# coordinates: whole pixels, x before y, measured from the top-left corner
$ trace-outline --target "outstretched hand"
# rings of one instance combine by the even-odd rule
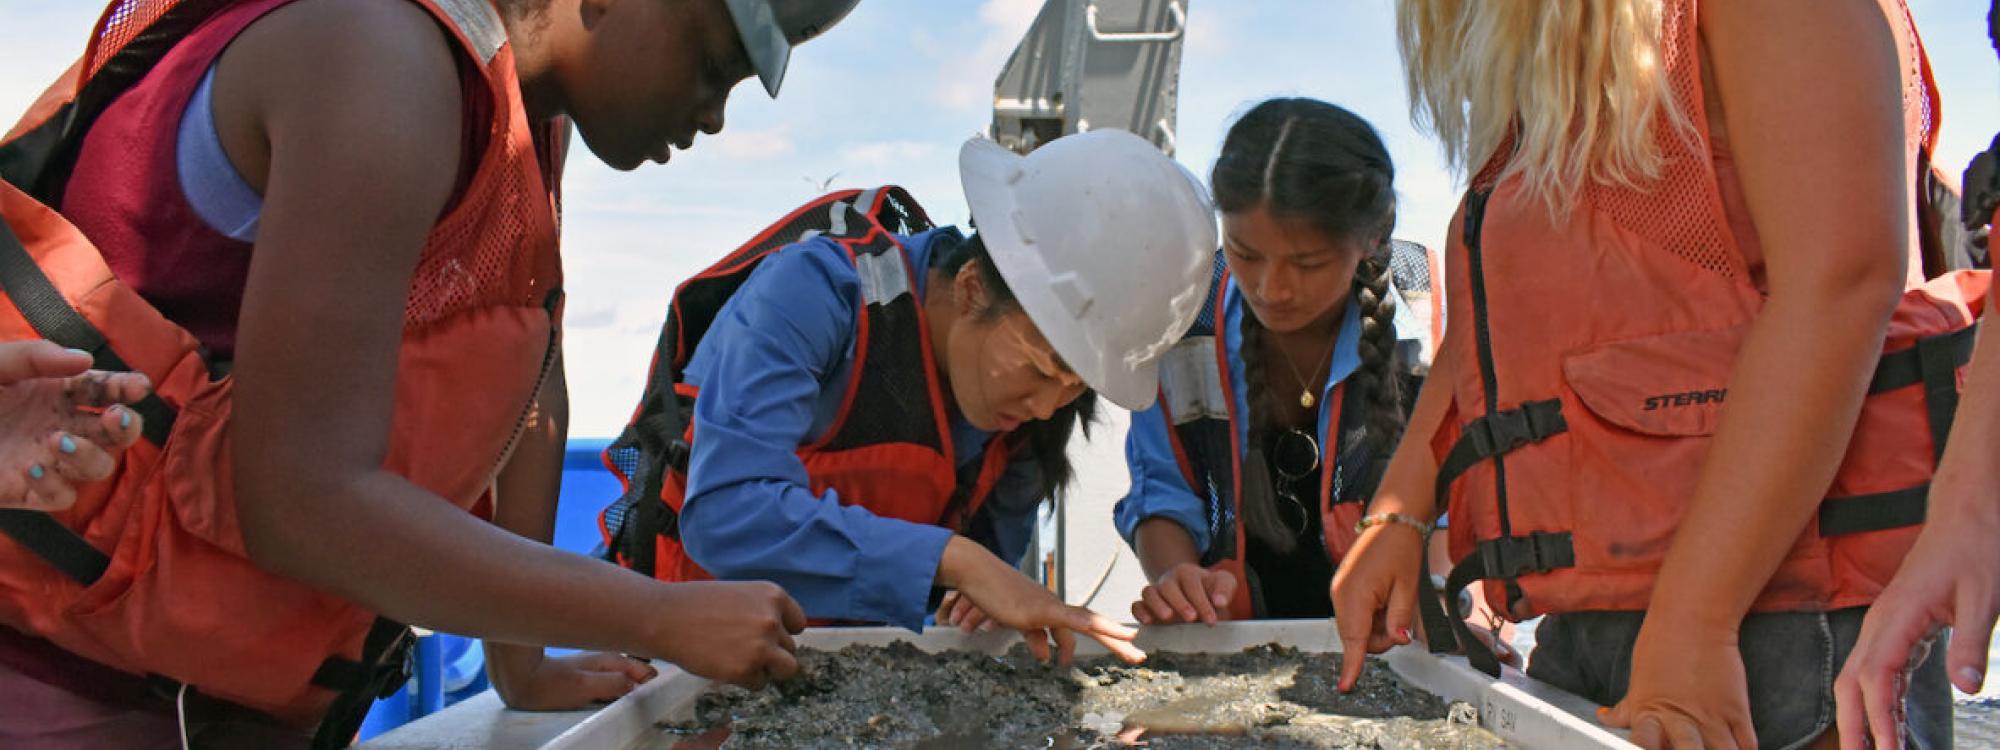
[[[955,536],[948,545],[940,568],[951,568],[950,578],[960,596],[998,625],[1020,631],[1036,659],[1067,665],[1073,657],[1076,633],[1086,634],[1127,663],[1140,663],[1146,654],[1131,643],[1138,632],[1084,608],[1066,604],[1045,588],[1035,583],[973,541]],[[1053,654],[1050,649],[1051,639],[1056,644]]]
[[[1924,528],[1896,575],[1866,613],[1858,639],[1835,684],[1837,719],[1843,749],[1866,748],[1871,738],[1876,748],[1900,747],[1904,701],[1911,672],[1924,660],[1933,641],[1945,626],[1952,629],[1945,661],[1953,684],[1963,693],[1978,693],[1986,679],[1987,653],[1996,619],[2000,619],[2000,556],[1991,545],[2000,529],[2000,507],[1989,485],[1970,489],[1956,483],[1934,485],[1931,506],[1937,514]],[[1967,496],[1940,503],[1939,492],[1967,490]]]
[[[1361,677],[1365,659],[1351,657],[1382,652],[1394,646],[1411,643],[1418,593],[1418,579],[1425,542],[1424,535],[1400,524],[1383,524],[1366,529],[1339,565],[1330,589],[1335,611],[1342,614],[1335,619],[1347,658],[1343,660],[1338,688],[1344,692],[1352,690]]]

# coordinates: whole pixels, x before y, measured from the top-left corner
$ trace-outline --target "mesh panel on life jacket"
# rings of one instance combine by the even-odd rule
[[[1662,159],[1660,176],[1643,191],[1591,180],[1582,191],[1586,201],[1638,236],[1656,238],[1662,248],[1699,267],[1731,279],[1748,273],[1742,257],[1731,237],[1724,209],[1715,191],[1716,177],[1707,144],[1698,134],[1707,132],[1697,37],[1698,31],[1693,3],[1668,2],[1662,10],[1661,54],[1668,79],[1668,94],[1690,123],[1688,131],[1677,128],[1665,114],[1654,118],[1651,128]]]
[[[91,44],[85,69],[85,81],[96,75],[112,57],[168,11],[181,4],[183,0],[118,0],[107,7]]]
[[[1392,240],[1392,250],[1389,254],[1390,266],[1395,286],[1405,293],[1430,292],[1432,281],[1428,250],[1420,244],[1403,240]],[[1442,321],[1438,321],[1437,325],[1442,325]]]
[[[1212,272],[1207,301],[1202,307],[1194,323],[1184,337],[1205,336],[1213,336],[1218,325],[1219,301],[1227,269],[1226,256],[1219,249],[1214,255],[1212,263]]]
[[[942,451],[946,440],[935,412],[926,326],[920,325],[921,306],[911,290],[889,299],[866,303],[865,342],[858,342],[857,352],[865,352],[866,361],[856,358],[852,401],[840,426],[824,443],[822,450],[835,451],[894,442],[913,443]],[[884,232],[877,231],[864,243],[851,247],[858,260],[871,255],[904,259],[903,250]],[[927,269],[902,268],[908,276],[926,273]]]
[[[405,312],[405,325],[414,328],[469,310],[498,305],[539,305],[558,281],[559,270],[521,262],[523,249],[512,243],[475,241],[484,237],[529,237],[531,226],[553,222],[552,192],[547,200],[539,196],[493,196],[483,211],[476,206],[462,205],[434,228],[412,278],[410,302]],[[489,154],[505,154],[484,159],[485,169],[505,171],[500,174],[479,174],[474,180],[499,180],[506,184],[531,184],[554,179],[554,175],[539,175],[540,166],[531,144],[497,139],[486,146]]]
[[[1661,51],[1671,97],[1692,127],[1684,133],[1663,116],[1656,118],[1651,126],[1663,160],[1660,178],[1642,191],[1591,181],[1583,190],[1587,201],[1639,236],[1656,238],[1662,248],[1702,268],[1732,279],[1747,272],[1744,259],[1730,232],[1727,215],[1714,189],[1718,181],[1705,137],[1708,116],[1704,93],[1696,2],[1667,2],[1662,10]],[[1919,111],[1918,133],[1932,133],[1935,119],[1921,50],[1912,36],[1903,46],[1908,65],[1915,71],[1903,93],[1906,111]]]

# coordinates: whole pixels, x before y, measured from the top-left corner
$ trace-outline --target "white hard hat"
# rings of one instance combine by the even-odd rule
[[[792,47],[813,38],[842,19],[858,4],[859,0],[726,0],[726,5],[734,21],[753,68],[771,97],[776,98],[785,74]]]
[[[1027,314],[1064,360],[1090,386],[1116,404],[1132,410],[1147,408],[1158,394],[1157,360],[1193,325],[1205,298],[1218,238],[1212,203],[1196,177],[1144,139],[1120,130],[1100,129],[1053,140],[1025,157],[982,137],[963,145],[959,159],[962,183],[975,223],[995,265]]]

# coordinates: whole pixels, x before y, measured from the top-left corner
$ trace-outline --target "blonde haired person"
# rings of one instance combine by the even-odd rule
[[[1915,159],[1933,136],[1935,103],[1919,44],[1902,0],[1576,0],[1493,3],[1403,0],[1398,22],[1417,119],[1431,126],[1472,179],[1447,247],[1448,335],[1372,509],[1373,523],[1338,568],[1334,602],[1346,648],[1377,650],[1408,639],[1424,525],[1449,507],[1454,567],[1448,589],[1477,582],[1515,620],[1545,614],[1529,674],[1613,707],[1602,717],[1644,747],[1796,747],[1822,740],[1833,724],[1832,677],[1855,640],[1863,614],[1917,533],[1927,481],[1948,424],[1933,417],[1953,402],[1985,276],[1960,273],[1926,283],[1914,258]],[[1906,706],[1908,738],[1918,747],[1949,746],[1950,706],[1941,669],[1929,662],[1916,671]]]

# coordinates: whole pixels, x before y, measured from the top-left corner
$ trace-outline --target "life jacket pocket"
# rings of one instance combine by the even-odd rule
[[[1725,404],[1735,356],[1747,331],[1747,324],[1723,329],[1677,332],[1602,343],[1566,355],[1563,360],[1565,419],[1568,425],[1569,481],[1572,485],[1569,523],[1549,526],[1575,528],[1576,565],[1583,570],[1653,569],[1663,558],[1691,498]]]

